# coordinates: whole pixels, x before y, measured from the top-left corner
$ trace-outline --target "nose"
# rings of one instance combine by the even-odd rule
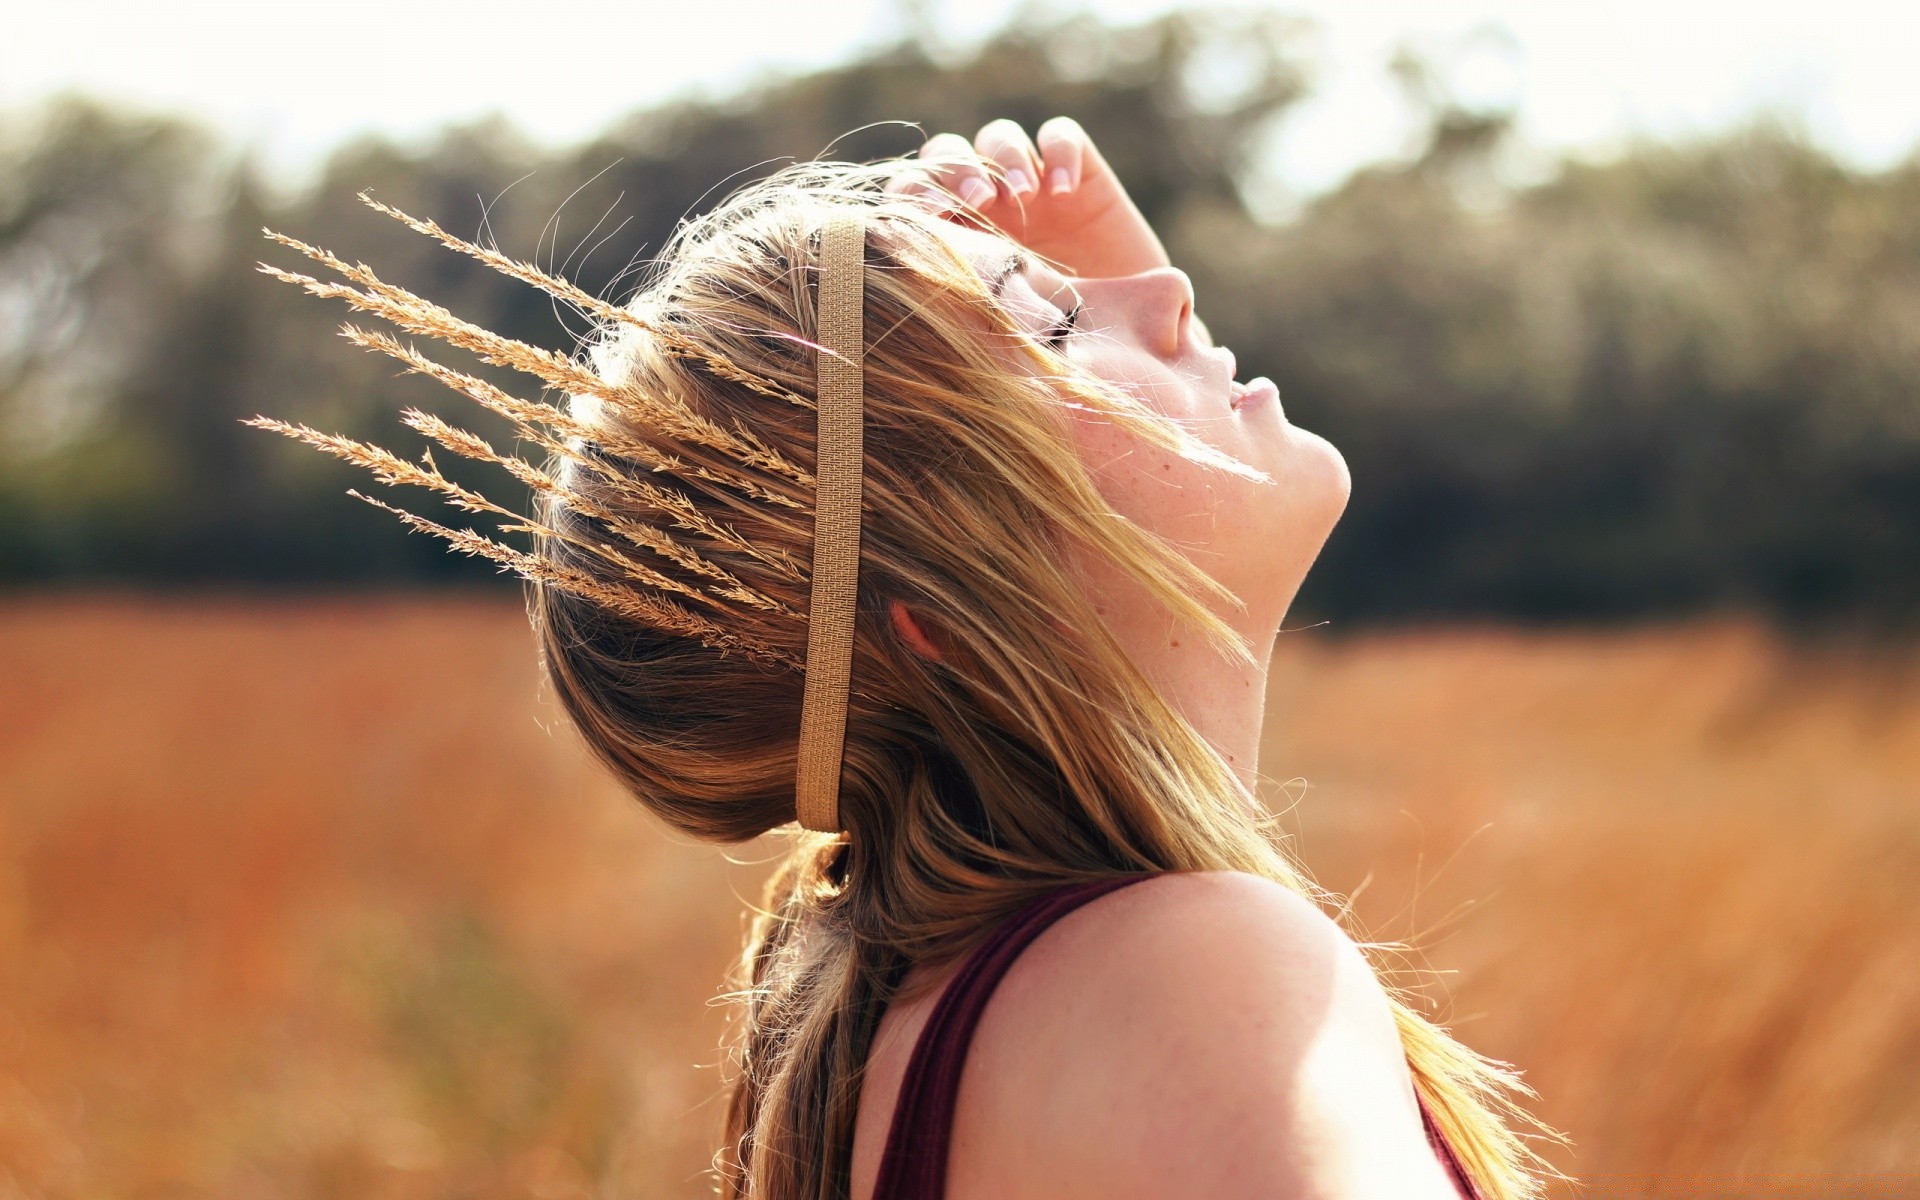
[[[1164,357],[1175,357],[1180,353],[1184,335],[1193,307],[1194,293],[1190,277],[1182,270],[1169,266],[1149,270],[1128,278],[1130,317],[1143,344]]]

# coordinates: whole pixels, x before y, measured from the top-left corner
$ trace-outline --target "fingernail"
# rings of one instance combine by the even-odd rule
[[[974,208],[982,208],[994,198],[995,193],[992,186],[977,178],[968,178],[961,184],[960,193],[963,199]]]
[[[1049,177],[1051,193],[1057,195],[1067,192],[1071,189],[1071,179],[1066,167],[1054,167],[1050,173]]]
[[[1022,168],[1010,168],[1007,173],[1007,180],[1009,191],[1016,195],[1026,195],[1035,191],[1035,186],[1031,177]]]

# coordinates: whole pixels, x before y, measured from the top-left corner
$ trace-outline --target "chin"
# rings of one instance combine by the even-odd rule
[[[1322,541],[1328,535],[1345,510],[1351,493],[1351,478],[1348,464],[1337,448],[1324,437],[1295,426],[1289,426],[1292,446],[1285,465],[1290,484],[1298,497],[1296,508],[1302,523],[1318,525]]]
[[[1262,523],[1243,560],[1255,573],[1246,591],[1235,590],[1253,604],[1259,620],[1269,620],[1277,628],[1347,504],[1351,483],[1347,463],[1336,447],[1317,434],[1290,427],[1287,447],[1271,471],[1282,493],[1269,511],[1271,520]]]

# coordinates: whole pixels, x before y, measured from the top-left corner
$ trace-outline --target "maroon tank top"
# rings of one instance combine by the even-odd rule
[[[1056,921],[1093,899],[1154,876],[1147,874],[1102,880],[1066,887],[1038,899],[1006,920],[966,959],[941,996],[917,1040],[901,1086],[871,1200],[943,1200],[951,1130],[964,1060],[972,1037],[993,990],[1022,951]],[[1438,1129],[1423,1099],[1419,1102],[1427,1139],[1467,1200],[1485,1200]]]

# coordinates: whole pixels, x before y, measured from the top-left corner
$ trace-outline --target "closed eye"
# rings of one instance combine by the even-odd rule
[[[1063,348],[1066,341],[1075,328],[1085,303],[1081,302],[1076,304],[1057,322],[1048,331],[1046,341],[1057,350]]]

